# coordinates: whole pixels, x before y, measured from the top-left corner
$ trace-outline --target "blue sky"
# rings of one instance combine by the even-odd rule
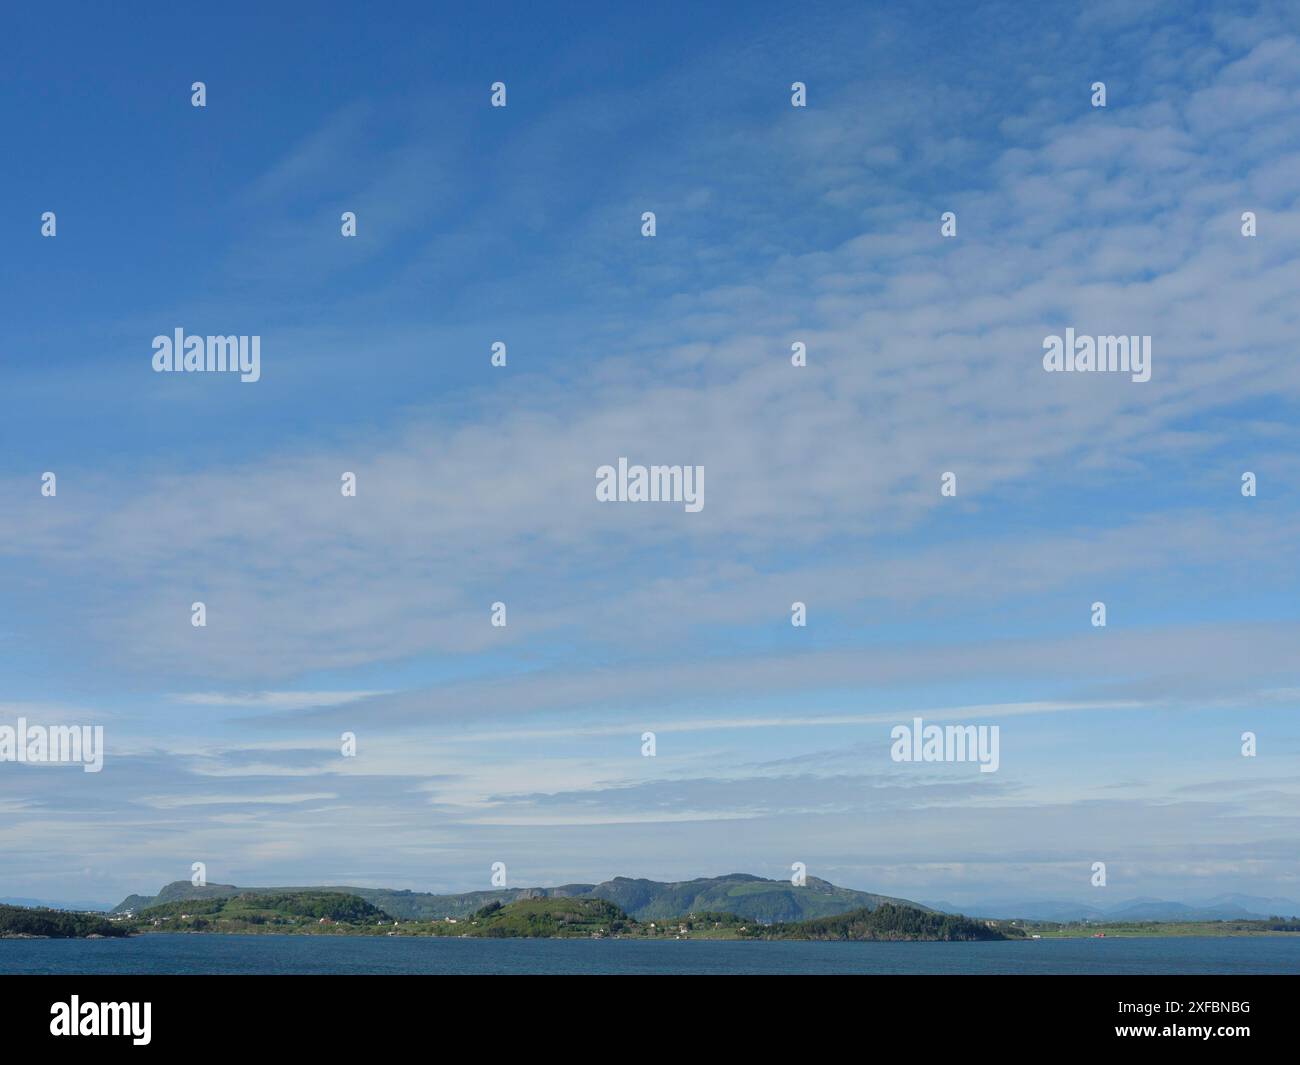
[[[105,771],[0,764],[0,895],[108,900],[185,877],[196,860],[220,883],[339,882],[443,890],[483,889],[497,860],[515,885],[791,870],[908,898],[1064,897],[1099,905],[1144,894],[1193,900],[1229,891],[1300,898],[1297,261],[1300,251],[1300,19],[1291,5],[1124,3],[1078,5],[747,5],[745,17],[683,5],[638,14],[592,5],[494,7],[490,15],[418,4],[377,13],[327,5],[290,15],[171,13],[137,23],[85,6],[15,14],[1,64],[4,387],[0,392],[0,720],[105,726]],[[619,458],[706,467],[705,509],[597,504],[593,471]],[[893,763],[888,732],[914,716],[1001,727],[1001,768]],[[174,329],[262,336],[262,380],[151,372],[151,340]],[[1152,335],[1152,380],[1042,372],[1042,339],[1065,330]],[[940,238],[941,212],[957,212],[958,237]],[[40,237],[41,212],[57,212],[58,237]],[[790,107],[791,82],[808,84],[808,107]],[[808,627],[788,624],[794,600],[808,603]],[[357,498],[340,496],[341,472],[357,472]],[[207,83],[207,108],[190,107],[192,81]],[[357,757],[340,756],[340,732],[357,733]],[[1093,81],[1107,83],[1108,107],[1089,106]],[[208,627],[190,626],[192,601],[207,603]],[[494,340],[508,344],[508,367],[489,365]],[[792,342],[808,344],[808,367],[790,366]],[[641,212],[657,212],[657,236],[640,236]],[[1107,862],[1108,887],[1089,885],[1094,861]],[[39,494],[45,470],[58,473],[58,497]],[[940,498],[940,473],[952,470],[959,494]],[[1259,735],[1259,755],[1241,757],[1244,730]],[[338,232],[344,210],[358,214],[356,238]],[[499,79],[509,106],[488,106]]]

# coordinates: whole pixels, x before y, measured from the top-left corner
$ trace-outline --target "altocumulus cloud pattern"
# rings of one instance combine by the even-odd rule
[[[567,7],[319,6],[310,15],[157,11],[143,30],[96,6],[12,11],[2,49],[4,389],[0,389],[0,895],[106,905],[202,870],[219,883],[378,885],[437,891],[753,872],[974,909],[1001,900],[1061,899],[1102,908],[1142,895],[1190,903],[1232,893],[1287,899],[1300,895],[1300,641],[1297,281],[1300,276],[1300,17],[1294,4],[1102,2],[1081,4],[791,4]]]

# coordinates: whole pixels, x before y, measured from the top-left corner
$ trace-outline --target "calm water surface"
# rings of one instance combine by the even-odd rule
[[[1178,938],[1051,940],[979,943],[871,943],[533,940],[189,934],[153,934],[122,940],[0,940],[0,973],[43,974],[648,974],[1109,974],[1300,973],[1300,937],[1252,938],[1200,937]]]

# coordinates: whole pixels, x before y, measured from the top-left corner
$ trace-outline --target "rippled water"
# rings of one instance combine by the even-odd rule
[[[0,973],[333,974],[633,974],[640,973],[691,974],[943,974],[1129,974],[1300,973],[1300,937],[1274,938],[1214,937],[1013,941],[986,943],[868,943],[453,939],[435,938],[151,934],[123,940],[0,940]]]

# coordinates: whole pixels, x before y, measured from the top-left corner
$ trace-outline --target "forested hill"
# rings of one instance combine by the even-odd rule
[[[1004,922],[985,922],[952,915],[927,912],[908,906],[884,904],[873,910],[859,910],[839,915],[746,930],[748,938],[857,941],[870,940],[935,940],[948,941],[1001,940],[1024,937],[1024,932]]]
[[[90,936],[116,937],[126,935],[126,929],[112,923],[101,916],[39,908],[31,908],[0,905],[0,937],[84,938]]]

